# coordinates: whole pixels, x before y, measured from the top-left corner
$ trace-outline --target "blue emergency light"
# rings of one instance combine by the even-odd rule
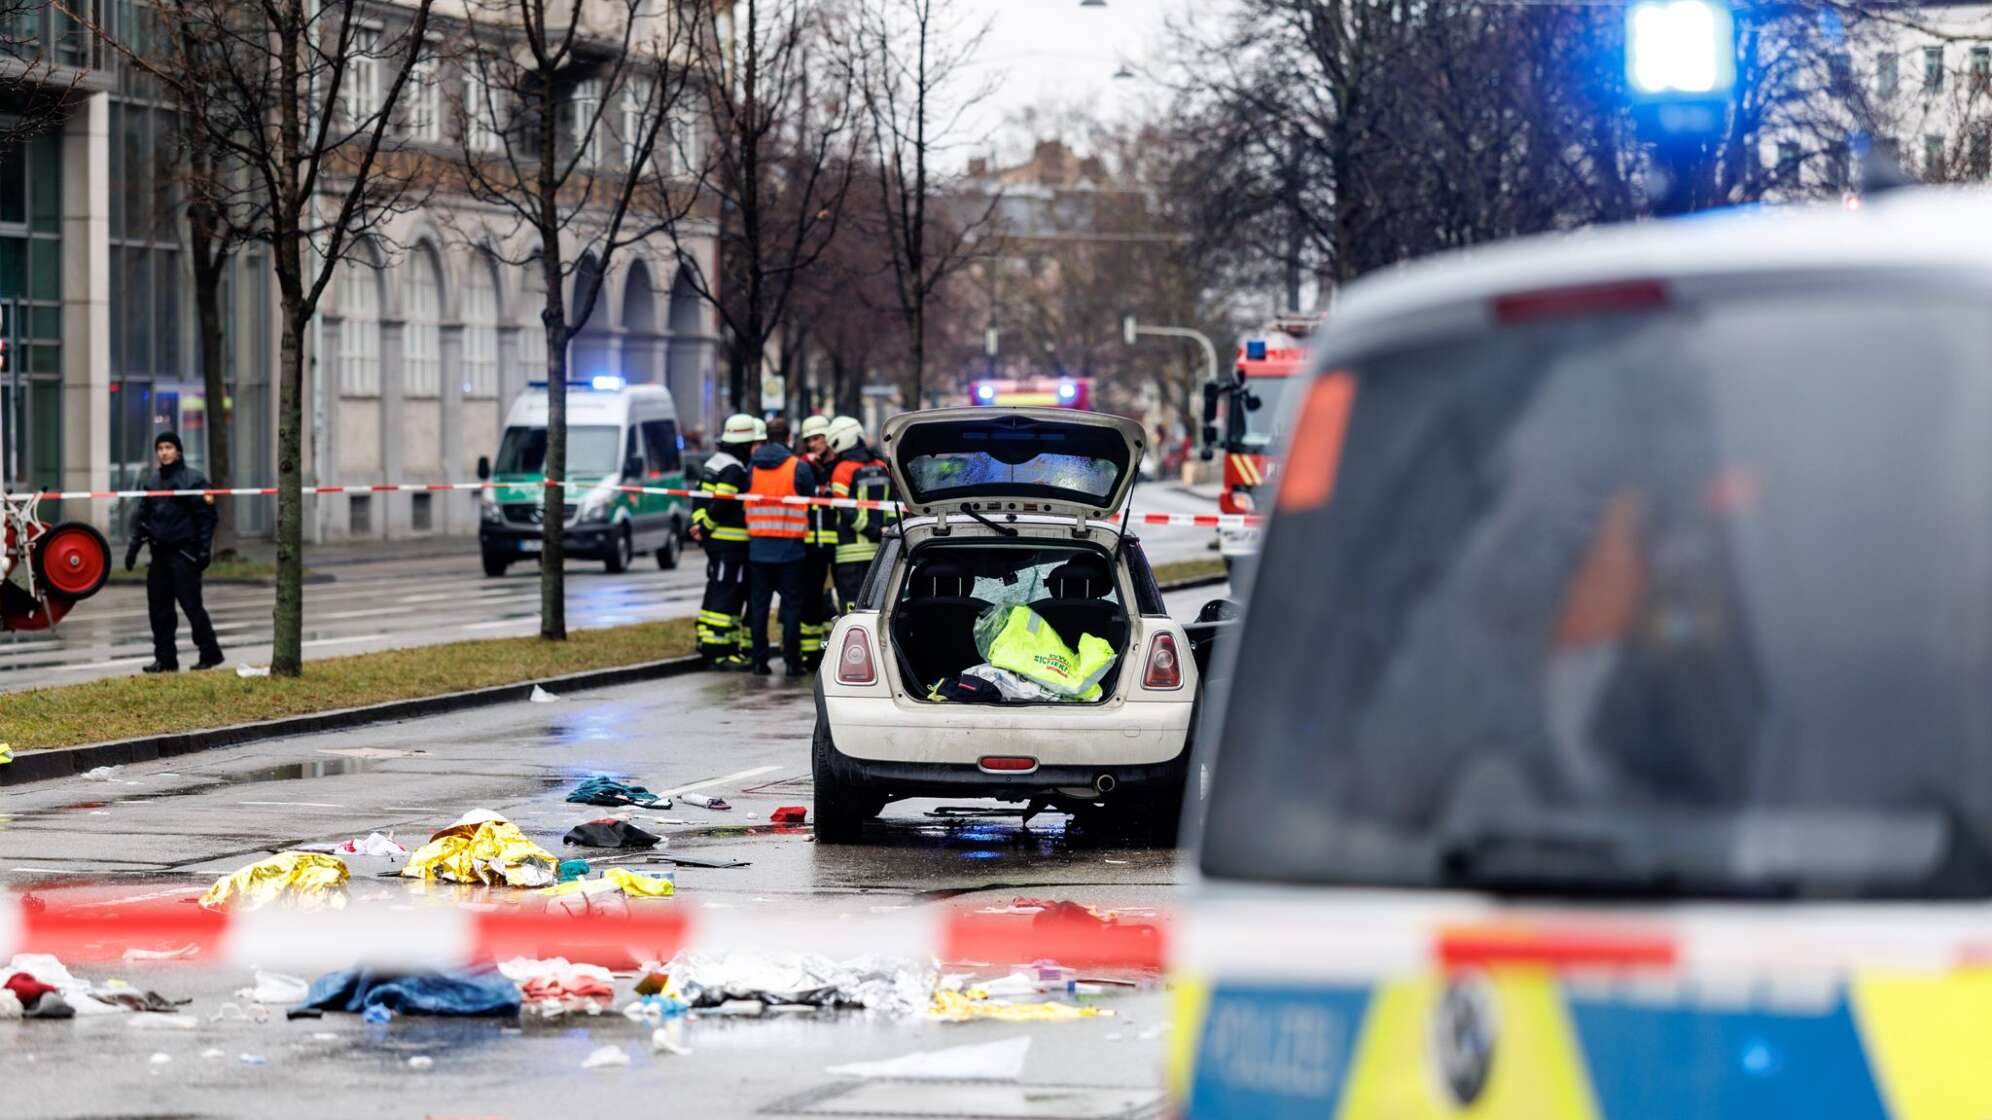
[[[1724,96],[1735,83],[1734,19],[1728,5],[1720,0],[1642,0],[1628,7],[1626,33],[1626,75],[1633,94],[1646,100],[1698,99]]]
[[[1064,380],[1059,383],[1057,390],[1058,399],[1062,402],[1070,402],[1074,400],[1077,394],[1077,387],[1072,381]]]
[[[1245,347],[1247,360],[1260,361],[1266,359],[1268,347],[1264,339],[1248,340]]]
[[[986,404],[993,403],[996,397],[996,390],[994,385],[985,382],[977,385],[975,389],[976,399],[981,403]]]
[[[597,391],[614,392],[623,390],[626,384],[625,379],[620,376],[611,374],[594,375],[589,382],[590,388]]]

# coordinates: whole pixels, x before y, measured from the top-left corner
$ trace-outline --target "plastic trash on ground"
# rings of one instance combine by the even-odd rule
[[[966,1022],[983,1018],[1009,1022],[1060,1022],[1111,1015],[1113,1011],[1090,1007],[1082,1007],[1056,1002],[1027,1002],[1019,1003],[989,998],[986,992],[972,988],[963,991],[936,990],[923,1017],[935,1022]]]
[[[615,993],[615,978],[606,968],[586,963],[572,963],[562,957],[542,960],[515,958],[498,964],[499,972],[519,986],[523,998],[530,1001],[581,999],[612,999]]]
[[[547,703],[558,702],[561,698],[549,692],[539,685],[535,684],[530,695],[530,701],[534,703]]]
[[[107,781],[116,779],[121,770],[121,766],[107,765],[93,768],[85,771],[78,776],[86,780]]]
[[[526,888],[549,886],[557,881],[558,860],[528,839],[515,825],[489,810],[474,810],[448,827],[433,834],[430,841],[411,855],[401,873],[403,877],[440,880],[469,884],[498,885]]]
[[[301,978],[280,973],[270,972],[258,969],[254,973],[255,983],[253,987],[237,991],[238,998],[269,1005],[287,1005],[303,1003],[308,998],[309,984]]]
[[[733,808],[724,799],[696,794],[682,794],[678,799],[684,803],[698,807],[714,810],[724,811]]]
[[[670,963],[669,972],[691,1007],[714,1008],[733,1000],[752,1000],[767,1004],[801,1004],[827,1008],[846,1007],[873,1009],[889,1015],[910,1017],[927,1008],[937,975],[927,964],[898,958],[870,957],[841,961],[813,955],[764,956],[753,954],[702,955],[682,953]]]
[[[834,1076],[865,1079],[974,1081],[1015,1081],[1021,1079],[1031,1040],[1026,1037],[994,1042],[918,1052],[880,1061],[850,1063],[828,1067],[825,1072]]]
[[[244,663],[238,663],[235,671],[238,678],[266,677],[270,675],[270,668],[266,666],[257,667]]]
[[[201,907],[217,909],[255,909],[279,901],[305,909],[343,908],[346,901],[344,887],[350,875],[346,864],[333,855],[290,850],[237,870],[218,880],[199,900]]]
[[[582,1063],[582,1069],[598,1069],[627,1067],[631,1062],[630,1056],[622,1047],[615,1045],[608,1045],[595,1049]]]
[[[364,839],[355,838],[347,840],[333,847],[334,854],[379,857],[400,857],[408,854],[408,849],[390,836],[376,831],[371,833]]]
[[[579,878],[562,882],[540,893],[564,896],[617,892],[630,897],[663,898],[673,897],[676,883],[669,876],[653,876],[625,868],[612,867],[604,869],[600,878],[594,879]]]
[[[596,775],[582,781],[566,797],[567,802],[604,806],[633,805],[647,807],[672,808],[671,798],[659,796],[641,786],[623,782],[605,775]]]

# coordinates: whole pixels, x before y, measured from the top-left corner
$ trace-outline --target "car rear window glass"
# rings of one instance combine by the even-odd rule
[[[1007,416],[984,421],[909,426],[894,453],[908,481],[911,500],[920,503],[975,497],[1034,497],[1100,506],[1110,499],[1130,466],[1128,447],[1117,430],[1094,425],[1038,422]]]
[[[1511,327],[1353,362],[1357,386],[1331,501],[1276,517],[1267,538],[1214,764],[1202,864],[1211,876],[1306,883],[1705,896],[1992,896],[1992,379],[1984,375],[1992,328],[1979,302],[1958,293],[1833,291]]]

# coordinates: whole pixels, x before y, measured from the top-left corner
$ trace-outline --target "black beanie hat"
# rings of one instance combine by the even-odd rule
[[[155,449],[160,445],[169,443],[174,446],[177,452],[184,455],[184,448],[178,435],[173,430],[164,430],[155,438],[154,445]]]

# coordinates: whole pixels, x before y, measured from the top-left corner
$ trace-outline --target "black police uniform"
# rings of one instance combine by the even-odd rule
[[[200,658],[197,668],[210,668],[223,663],[223,654],[202,601],[202,573],[208,565],[217,516],[211,497],[143,497],[134,518],[125,567],[133,568],[141,545],[150,544],[151,559],[147,579],[147,597],[156,661],[147,671],[172,671],[178,669],[176,604],[186,615]],[[156,468],[145,476],[139,488],[149,490],[196,490],[210,487],[206,476],[186,464],[183,455],[170,466]],[[181,447],[178,436],[166,431],[155,442]]]

